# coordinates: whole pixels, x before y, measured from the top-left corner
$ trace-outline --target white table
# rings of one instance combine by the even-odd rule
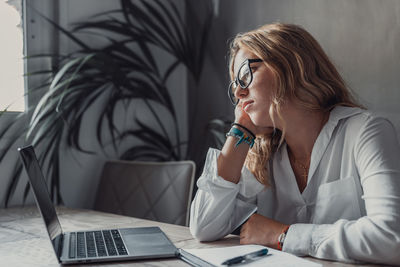
[[[21,208],[0,209],[0,266],[60,266],[55,256],[49,240],[42,219],[35,205]],[[169,224],[135,218],[100,212],[88,210],[71,209],[64,207],[57,207],[57,212],[64,231],[87,230],[93,230],[103,228],[117,228],[132,227],[159,226],[167,235],[177,248],[200,248],[230,246],[239,244],[239,237],[231,235],[221,240],[214,242],[199,242],[193,238],[189,231],[188,227]],[[187,266],[189,265],[178,259],[161,259],[157,260],[149,260],[122,262],[117,263],[85,264],[81,266],[175,266]],[[355,265],[320,260],[309,257],[305,259],[324,264],[323,267],[338,266],[357,266]],[[376,265],[361,265],[364,266],[378,266]]]

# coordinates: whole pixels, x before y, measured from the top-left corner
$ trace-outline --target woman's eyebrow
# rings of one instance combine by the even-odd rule
[[[261,63],[263,62],[251,62],[250,65],[251,69],[253,67],[258,67],[260,64]]]

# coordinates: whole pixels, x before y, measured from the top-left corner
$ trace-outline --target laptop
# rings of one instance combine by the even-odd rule
[[[159,227],[144,227],[117,229],[103,229],[86,231],[82,230],[74,232],[63,232],[62,228],[51,200],[47,188],[42,171],[40,167],[33,146],[23,147],[18,149],[24,166],[28,176],[36,201],[38,207],[42,216],[50,240],[57,258],[60,263],[65,264],[88,263],[111,261],[119,261],[145,259],[168,258],[177,257],[178,251],[174,245],[162,231]]]

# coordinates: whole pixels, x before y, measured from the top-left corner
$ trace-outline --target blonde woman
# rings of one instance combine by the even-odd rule
[[[278,23],[263,26],[250,32],[237,35],[231,44],[229,96],[235,108],[235,122],[227,135],[226,143],[221,151],[209,149],[203,173],[197,183],[199,189],[191,206],[190,230],[195,237],[202,241],[216,240],[229,234],[248,218],[240,229],[240,244],[260,244],[298,255],[308,255],[319,258],[350,262],[358,261],[394,264],[400,264],[400,149],[394,128],[390,122],[371,113],[359,106],[353,99],[336,69],[315,39],[300,26]]]

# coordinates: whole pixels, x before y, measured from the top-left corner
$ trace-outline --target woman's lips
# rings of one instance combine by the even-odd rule
[[[247,111],[253,102],[254,101],[248,101],[244,103],[243,105],[243,109],[246,113]]]

